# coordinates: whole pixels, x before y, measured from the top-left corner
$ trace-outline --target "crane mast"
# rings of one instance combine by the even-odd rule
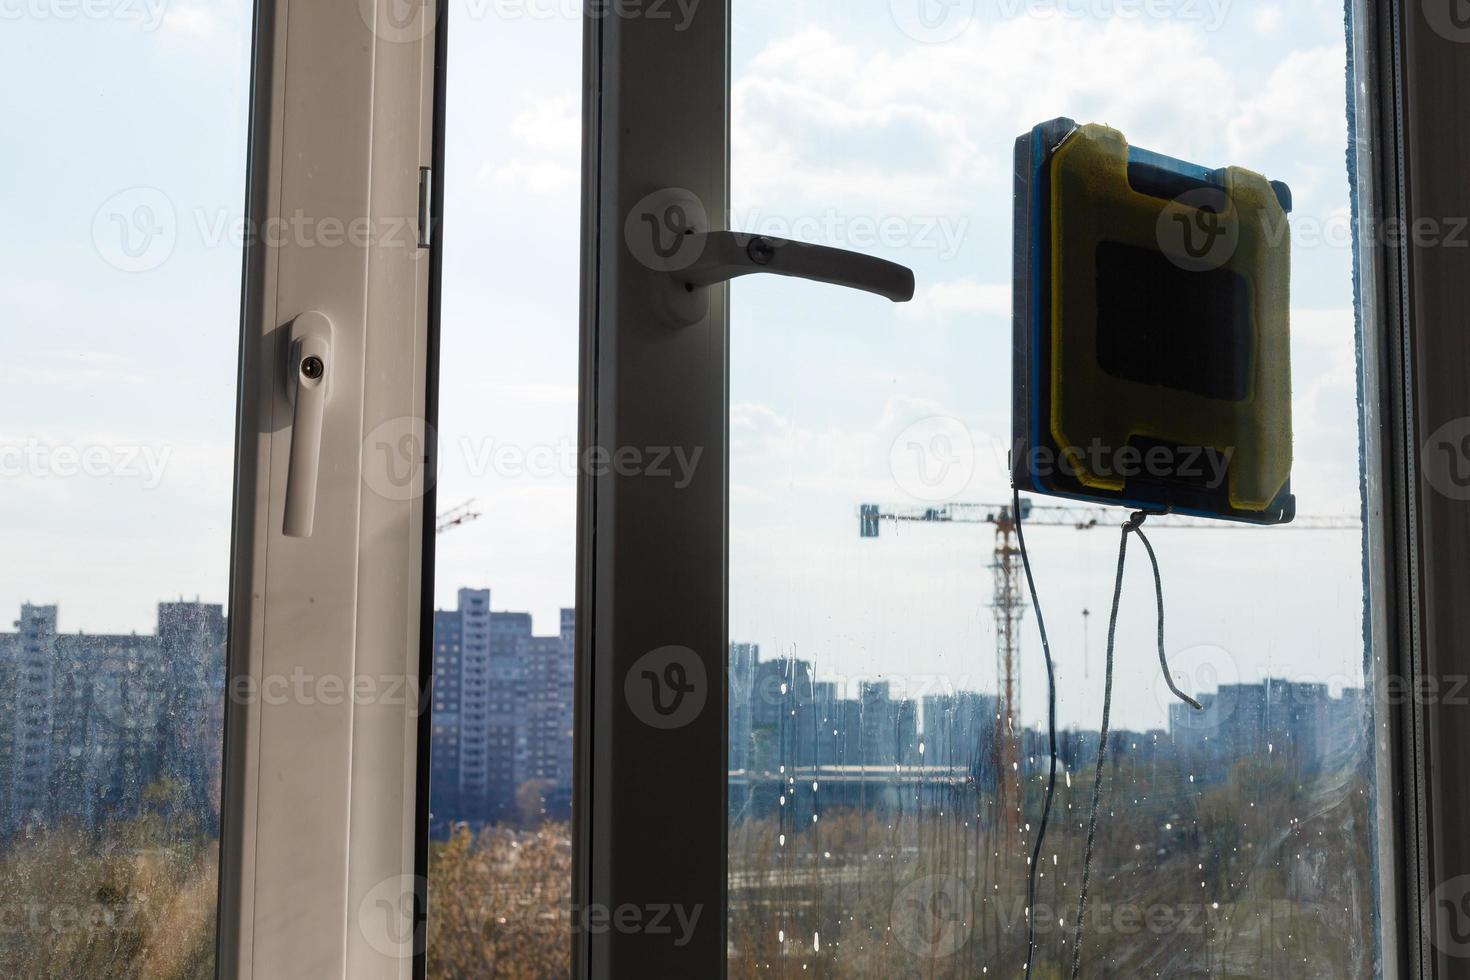
[[[995,517],[994,589],[992,606],[997,632],[997,689],[999,697],[995,733],[998,796],[1002,825],[1019,835],[1023,803],[1021,787],[1019,707],[1020,703],[1019,644],[1021,621],[1026,608],[1021,585],[1023,572],[1019,548],[1015,539],[1016,525],[1009,508],[1003,508]]]

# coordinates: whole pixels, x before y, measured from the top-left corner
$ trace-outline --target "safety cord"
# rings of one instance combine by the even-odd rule
[[[1038,867],[1054,795],[1057,771],[1056,687],[1054,665],[1041,607],[1033,577],[1022,528],[1019,490],[1013,490],[1013,518],[1026,579],[1038,625],[1047,670],[1048,686],[1048,724],[1050,768],[1043,809],[1028,871],[1027,900],[1027,954],[1025,968],[1025,979],[1030,980],[1035,949],[1035,930],[1036,926],[1035,901]]]
[[[1170,690],[1176,697],[1196,710],[1202,710],[1202,705],[1196,700],[1179,689],[1175,683],[1166,657],[1164,641],[1164,606],[1160,571],[1158,562],[1151,544],[1142,531],[1142,524],[1147,515],[1141,512],[1136,515],[1137,520],[1132,529],[1144,546],[1151,563],[1155,586],[1157,610],[1157,645],[1162,674]]]
[[[1129,533],[1137,534],[1147,550],[1153,571],[1158,612],[1157,638],[1159,658],[1164,677],[1170,689],[1177,697],[1197,710],[1201,709],[1199,702],[1180,691],[1173,681],[1164,649],[1164,611],[1160,571],[1155,554],[1141,527],[1148,515],[1141,511],[1133,514],[1122,526],[1113,599],[1111,608],[1107,641],[1104,704],[1092,795],[1075,934],[1071,978],[1075,980],[1079,977],[1082,957],[1087,897],[1109,729],[1114,662],[1115,638]]]

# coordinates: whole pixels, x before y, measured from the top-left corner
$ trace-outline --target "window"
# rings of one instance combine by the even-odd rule
[[[123,3],[10,6],[0,36],[0,113],[13,140],[0,195],[13,235],[0,278],[7,313],[0,337],[0,537],[6,557],[0,575],[0,922],[0,972],[8,976],[206,978],[214,972],[233,458],[251,15],[246,3],[222,2],[205,8]]]
[[[1050,116],[1108,123],[1139,145],[1182,158],[1257,170],[1294,188],[1292,349],[1298,525],[1281,529],[1145,525],[1162,567],[1173,679],[1205,705],[1199,713],[1175,699],[1159,674],[1150,568],[1135,541],[1125,579],[1081,975],[1374,977],[1379,967],[1372,689],[1375,651],[1367,642],[1357,331],[1347,89],[1350,68],[1340,9],[1324,6],[1162,4],[1131,16],[1112,6],[1014,4],[1010,15],[953,5],[935,22],[907,16],[924,5],[894,4],[895,22],[869,8],[738,1],[732,5],[731,228],[871,252],[915,268],[920,290],[906,306],[772,276],[738,280],[731,291],[729,976],[756,978],[781,970],[842,977],[1018,975],[1027,957],[1028,908],[1035,923],[1038,977],[1070,973],[1103,701],[1108,620],[1122,509],[1081,530],[1037,497],[1026,537],[1057,664],[1060,775],[1032,907],[1026,889],[1048,772],[1047,679],[1010,513],[1012,140]],[[875,503],[883,519],[876,539],[859,535],[858,505]],[[971,504],[970,523],[929,523],[930,508]]]
[[[846,2],[540,4],[29,4],[3,11],[6,129],[25,141],[0,191],[23,238],[4,267],[8,328],[0,338],[0,479],[10,628],[0,628],[0,974],[169,977],[984,975],[1078,975],[1453,976],[1465,951],[1467,871],[1459,757],[1463,567],[1464,287],[1456,234],[1469,207],[1449,94],[1467,88],[1463,30],[1426,5],[1333,4]],[[1037,497],[1020,527],[1008,501],[1012,140],[1061,113],[1117,127],[1139,146],[1212,165],[1244,164],[1291,185],[1297,525],[1265,530],[1148,519],[1163,578],[1165,671],[1201,708],[1173,696],[1158,664],[1148,556],[1131,547],[1115,636],[1107,749],[1096,769],[1120,513],[1059,512]],[[1057,752],[1020,541],[1021,529],[1057,660]],[[1106,355],[1117,372],[1142,353],[1125,321],[1152,302],[1119,290]],[[1044,845],[1032,862],[1052,758],[1059,774]],[[1086,917],[1076,914],[1099,771]]]

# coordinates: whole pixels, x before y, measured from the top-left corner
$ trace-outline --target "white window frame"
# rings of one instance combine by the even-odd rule
[[[384,915],[385,900],[417,925],[413,871],[417,846],[418,706],[412,683],[419,677],[426,469],[423,459],[389,459],[379,443],[400,436],[425,438],[430,249],[419,249],[421,168],[430,166],[435,97],[433,7],[420,8],[406,24],[395,0],[259,0],[256,17],[247,215],[258,236],[246,247],[220,875],[218,974],[224,978],[381,978],[411,976],[415,929],[399,930]],[[295,316],[319,310],[333,323],[312,535],[285,537],[283,517],[293,412],[287,386],[287,330]]]

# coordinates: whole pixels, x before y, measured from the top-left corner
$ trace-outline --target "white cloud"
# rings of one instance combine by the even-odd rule
[[[1251,23],[1253,28],[1262,35],[1273,36],[1280,32],[1284,18],[1284,12],[1281,6],[1274,4],[1268,4],[1254,11],[1251,15]]]
[[[528,108],[515,115],[511,122],[510,134],[516,148],[503,159],[483,161],[477,176],[479,181],[510,192],[550,195],[574,192],[580,181],[580,153],[581,129],[580,100],[574,93],[564,94],[533,100]]]
[[[1303,501],[1303,512],[1352,512],[1357,502],[1357,445],[1356,390],[1355,313],[1351,307],[1292,310],[1293,420],[1295,455],[1293,486]]]
[[[1062,114],[1119,127],[1136,143],[1186,157],[1222,151],[1220,135],[1238,101],[1235,77],[1213,56],[1205,38],[1183,25],[1114,20],[1102,25],[1045,18],[1019,18],[970,32],[950,44],[894,52],[845,43],[814,27],[768,45],[734,83],[732,132],[736,198],[742,205],[784,206],[793,200],[812,206],[851,207],[855,201],[880,213],[942,213],[973,209],[979,191],[1007,187],[1012,167],[1010,138],[1042,120]]]
[[[577,167],[559,161],[513,158],[500,165],[484,164],[477,176],[480,181],[511,192],[528,192],[539,195],[550,195],[575,189],[579,180],[579,171]]]
[[[534,101],[529,108],[517,114],[512,120],[511,131],[516,140],[525,148],[560,157],[578,157],[581,135],[581,108],[579,95],[570,92]]]
[[[929,419],[953,420],[968,435],[969,447],[957,447],[972,470],[959,495],[964,499],[1001,499],[1005,496],[1004,451],[1009,441],[1001,434],[989,431],[938,400],[896,394],[886,399],[876,417],[855,418],[851,427],[837,425],[809,426],[764,404],[749,402],[731,404],[731,495],[745,502],[777,505],[777,511],[760,511],[762,521],[783,520],[779,507],[782,500],[812,502],[812,493],[850,499],[909,501],[901,476],[894,468],[894,446],[899,439]]]
[[[900,316],[904,319],[929,323],[942,322],[954,317],[976,316],[1007,317],[1011,314],[1013,288],[1011,283],[985,283],[970,277],[920,287],[913,301],[900,307]]]
[[[1289,53],[1261,85],[1258,93],[1241,104],[1228,125],[1230,152],[1235,158],[1251,158],[1280,143],[1289,143],[1296,147],[1308,144],[1346,148],[1345,57],[1342,46],[1326,46]]]
[[[195,5],[169,6],[163,20],[163,29],[169,33],[195,39],[210,39],[218,32],[218,19],[213,12]]]

